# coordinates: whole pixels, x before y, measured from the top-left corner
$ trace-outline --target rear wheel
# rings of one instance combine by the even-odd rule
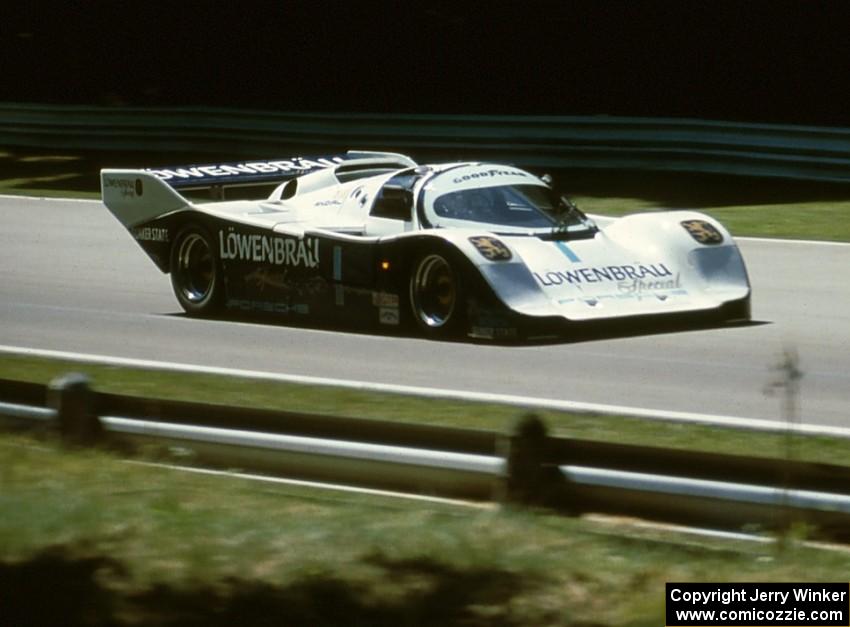
[[[410,279],[410,302],[414,318],[419,327],[431,336],[438,337],[445,337],[459,334],[464,329],[466,322],[466,303],[460,273],[442,253],[431,252],[419,257],[412,267]]]
[[[190,315],[201,316],[213,314],[219,308],[223,298],[223,283],[221,265],[216,253],[213,240],[205,230],[195,225],[191,225],[179,232],[171,251],[171,279],[174,292],[183,309]]]

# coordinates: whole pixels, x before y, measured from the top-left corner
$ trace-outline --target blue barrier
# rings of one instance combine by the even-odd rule
[[[835,128],[726,122],[693,119],[554,116],[477,116],[467,115],[298,113],[187,107],[159,108],[70,106],[0,103],[0,144],[9,147],[157,152],[165,155],[178,152],[255,158],[285,156],[301,152],[356,149],[379,149],[403,152],[422,158],[491,160],[509,162],[528,167],[650,170],[715,173],[839,182],[850,182],[850,128]]]

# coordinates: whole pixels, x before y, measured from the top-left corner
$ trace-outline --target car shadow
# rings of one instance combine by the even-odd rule
[[[407,339],[421,339],[445,343],[502,346],[537,346],[569,344],[659,335],[680,334],[693,332],[764,326],[774,323],[767,320],[746,320],[726,322],[708,319],[663,319],[651,318],[643,320],[615,321],[596,321],[592,323],[578,323],[550,322],[538,330],[526,330],[522,336],[506,338],[451,337],[429,337],[417,329],[409,327],[388,327],[378,328],[351,323],[283,318],[259,314],[229,314],[206,318],[194,318],[183,312],[163,312],[158,315],[201,322],[210,321],[320,331],[370,337],[395,337]]]
[[[611,340],[660,335],[683,334],[702,331],[754,327],[768,325],[774,323],[764,320],[749,320],[751,321],[677,323],[642,324],[615,326],[603,326],[599,328],[584,328],[567,333],[562,337],[553,337],[529,338],[524,343],[528,345],[573,344],[596,341]]]

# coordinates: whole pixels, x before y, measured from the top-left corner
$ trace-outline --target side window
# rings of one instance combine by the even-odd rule
[[[408,221],[412,220],[413,208],[413,196],[412,189],[417,177],[409,175],[400,175],[394,177],[385,183],[374,202],[369,215],[374,217]]]

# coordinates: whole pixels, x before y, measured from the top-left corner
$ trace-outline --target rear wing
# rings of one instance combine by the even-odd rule
[[[101,188],[103,202],[109,210],[128,230],[149,221],[190,207],[191,203],[165,182],[149,172],[143,170],[103,169],[101,173]]]
[[[358,151],[350,151],[341,155],[221,164],[129,170],[107,169],[101,170],[101,185],[103,202],[122,224],[129,229],[152,219],[191,207],[193,203],[176,190],[211,190],[215,198],[223,198],[224,188],[277,184],[323,169],[333,168],[338,178],[355,178],[380,169],[401,169],[418,165],[411,158],[397,153]]]
[[[395,153],[362,151],[350,151],[343,154],[273,160],[253,161],[160,168],[147,168],[143,170],[153,175],[175,189],[186,190],[201,190],[208,189],[213,191],[213,197],[221,197],[225,188],[254,186],[276,184],[322,169],[336,167],[342,164],[355,167],[360,162],[374,168],[377,161],[389,168],[416,167],[416,162],[404,155]]]

